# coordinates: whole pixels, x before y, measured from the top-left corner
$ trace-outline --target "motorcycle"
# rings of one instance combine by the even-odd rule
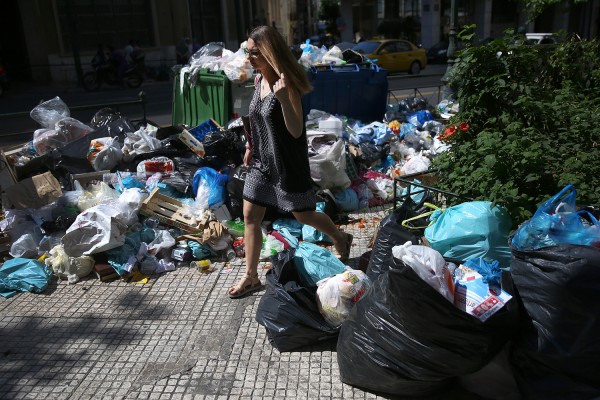
[[[83,78],[83,86],[86,91],[97,91],[103,84],[114,85],[124,85],[130,88],[138,88],[142,83],[144,78],[136,63],[127,65],[123,74],[123,80],[121,83],[117,78],[117,72],[115,67],[109,63],[105,64],[97,64],[93,63],[92,65],[93,71],[87,72]]]

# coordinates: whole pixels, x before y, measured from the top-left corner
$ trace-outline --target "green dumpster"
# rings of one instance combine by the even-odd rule
[[[174,80],[172,114],[172,125],[184,124],[189,126],[194,127],[211,118],[215,120],[221,126],[225,125],[231,118],[231,97],[230,82],[223,71],[210,71],[206,69],[200,69],[197,75],[196,84],[191,86],[188,81],[189,73],[185,73],[183,77],[183,85],[181,82],[181,74],[177,74]]]

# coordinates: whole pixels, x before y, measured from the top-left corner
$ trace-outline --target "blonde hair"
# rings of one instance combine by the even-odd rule
[[[270,26],[260,26],[253,29],[248,37],[253,41],[267,62],[268,62],[278,75],[284,74],[288,85],[303,95],[313,90],[303,66],[299,64],[279,32],[274,28]]]

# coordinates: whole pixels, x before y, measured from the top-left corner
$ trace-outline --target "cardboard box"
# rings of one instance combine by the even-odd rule
[[[62,195],[62,191],[59,181],[49,172],[27,178],[5,189],[5,197],[9,208],[23,209],[30,208],[40,208],[49,204],[57,200]]]
[[[196,154],[200,157],[204,157],[205,153],[204,148],[202,143],[197,139],[188,131],[184,129],[179,135],[179,139]]]

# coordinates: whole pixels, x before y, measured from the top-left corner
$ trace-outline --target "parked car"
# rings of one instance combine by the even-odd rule
[[[372,60],[376,60],[376,64],[385,69],[391,72],[400,71],[412,74],[419,74],[427,65],[426,49],[421,48],[406,40],[394,39],[388,39],[384,40],[371,40],[360,42],[351,49],[364,56]]]
[[[437,63],[447,63],[447,52],[449,44],[448,40],[442,40],[431,47],[427,52],[427,62],[432,64]],[[463,41],[457,40],[457,49],[455,50],[460,50],[464,48]]]
[[[559,38],[551,33],[526,33],[526,38],[525,45],[546,44],[555,44],[559,42]]]

